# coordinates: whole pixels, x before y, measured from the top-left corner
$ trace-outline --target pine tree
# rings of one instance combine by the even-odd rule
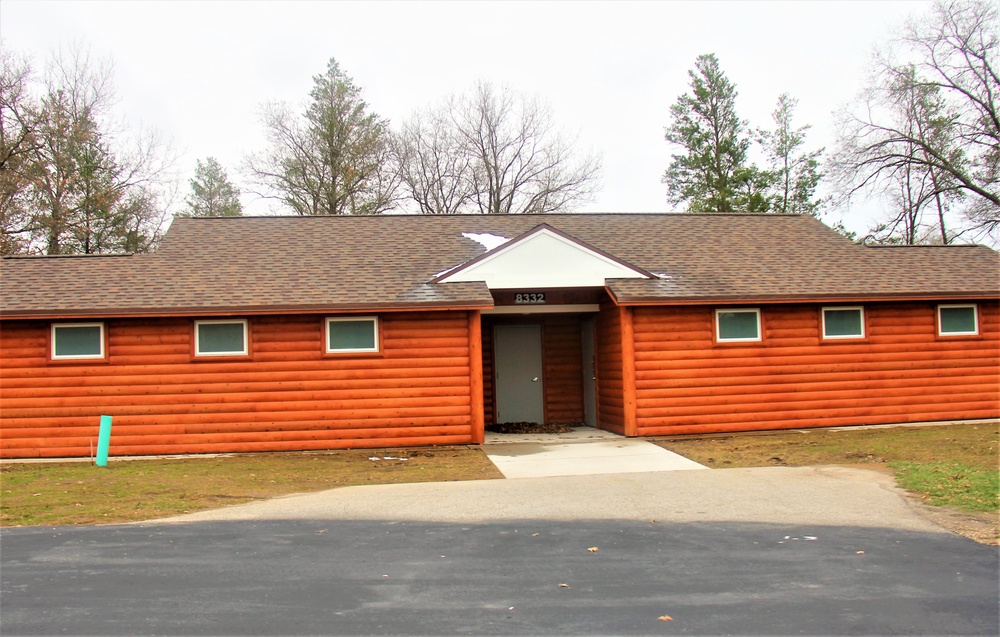
[[[786,93],[779,97],[778,104],[772,116],[775,126],[773,131],[759,130],[760,140],[770,161],[770,173],[774,176],[771,198],[771,211],[779,213],[795,213],[817,215],[827,199],[816,197],[816,191],[823,174],[820,170],[819,159],[825,149],[808,152],[801,150],[807,133],[811,126],[793,128],[792,121],[797,101]]]
[[[196,166],[194,178],[190,180],[191,192],[186,201],[187,210],[182,216],[209,217],[219,217],[242,216],[242,207],[239,197],[240,191],[229,180],[225,170],[214,157],[208,157],[204,164],[199,160]]]
[[[735,106],[737,90],[720,69],[719,62],[714,54],[699,55],[694,70],[689,71],[691,92],[680,96],[670,110],[672,120],[664,137],[671,144],[682,149],[682,153],[672,155],[672,160],[663,178],[668,187],[668,200],[675,205],[684,205],[691,212],[767,212],[770,204],[766,191],[774,177],[748,162],[747,156],[751,141],[746,132],[747,123],[738,117]]]
[[[264,122],[271,148],[267,154],[247,157],[246,170],[261,188],[258,194],[266,198],[277,199],[300,215],[378,214],[393,207],[399,183],[399,172],[393,160],[388,122],[370,110],[361,95],[361,90],[341,68],[335,59],[330,59],[325,73],[314,77],[314,86],[310,94],[311,101],[302,117],[295,117],[285,104],[271,104],[265,109]]]

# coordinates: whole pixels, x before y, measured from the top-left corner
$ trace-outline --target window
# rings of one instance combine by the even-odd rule
[[[349,318],[326,318],[326,353],[346,353],[379,352],[378,321],[376,317],[353,317]]]
[[[104,323],[81,323],[79,324],[53,324],[51,338],[51,359],[58,360],[101,359],[105,357]]]
[[[717,342],[752,342],[761,340],[760,313],[759,309],[733,309],[729,310],[716,310]]]
[[[865,338],[864,312],[862,307],[829,307],[822,309],[822,333],[824,339],[842,339]]]
[[[963,335],[978,335],[978,325],[977,306],[973,304],[963,305],[938,305],[938,328],[940,336]]]
[[[207,320],[195,322],[195,356],[245,356],[249,354],[247,320]]]

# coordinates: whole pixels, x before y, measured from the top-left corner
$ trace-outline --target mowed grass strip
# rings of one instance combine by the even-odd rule
[[[655,441],[658,445],[713,468],[776,466],[800,466],[836,464],[881,467],[893,472],[899,485],[916,493],[928,504],[953,506],[962,510],[996,512],[1000,507],[1000,423],[987,423],[932,426],[906,426],[857,429],[817,429],[759,434],[738,434],[698,438],[662,439]]]
[[[86,462],[40,463],[0,463],[0,526],[105,524],[147,520],[278,496],[355,485],[491,479],[503,477],[480,449],[462,447],[350,450],[321,453],[269,453],[175,459],[111,460],[105,469]]]

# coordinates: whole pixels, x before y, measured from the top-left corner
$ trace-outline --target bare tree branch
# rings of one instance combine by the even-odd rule
[[[498,88],[481,81],[469,93],[449,98],[439,107],[419,112],[406,123],[397,137],[397,151],[401,159],[403,183],[423,214],[451,214],[474,212],[486,214],[545,213],[564,210],[588,201],[594,193],[600,169],[600,158],[593,154],[581,154],[575,150],[577,141],[556,130],[550,110],[537,99],[518,94],[506,87]]]

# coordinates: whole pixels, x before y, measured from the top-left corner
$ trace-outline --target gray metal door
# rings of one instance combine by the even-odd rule
[[[541,325],[496,325],[494,329],[494,341],[495,395],[498,423],[517,422],[527,422],[544,423],[544,405]]]

